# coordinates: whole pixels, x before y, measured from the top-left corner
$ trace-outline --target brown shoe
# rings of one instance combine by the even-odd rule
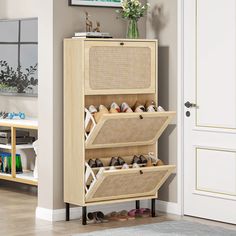
[[[103,114],[109,114],[109,112],[107,108],[103,105],[100,105],[99,107],[99,111],[98,112],[94,114],[94,117],[97,124],[101,118]]]

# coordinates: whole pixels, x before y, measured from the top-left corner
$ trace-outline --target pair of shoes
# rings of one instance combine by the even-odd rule
[[[102,167],[104,166],[101,160],[97,159],[95,161],[92,159],[91,158],[88,162],[88,164],[91,168]]]
[[[119,212],[115,212],[115,211],[108,214],[107,215],[107,219],[113,221],[119,221],[124,222],[122,221],[132,220],[136,218],[132,216],[129,216],[128,211],[124,210],[123,210]]]
[[[139,218],[149,217],[151,213],[151,210],[148,208],[141,208],[139,209],[134,209],[128,212],[128,214],[130,217],[134,217],[134,218],[138,217]]]
[[[87,214],[87,218],[90,224],[91,223],[104,223],[108,222],[108,221],[103,213],[104,212],[98,211],[96,212],[92,212]]]
[[[138,101],[135,103],[134,108],[134,112],[156,112],[158,111],[158,107],[157,109],[155,101],[151,100],[147,101],[146,101],[145,105],[143,105]]]
[[[132,164],[136,163],[137,164],[146,164],[147,162],[147,158],[142,155],[139,156],[135,155],[134,156],[132,162]]]
[[[112,157],[111,161],[110,162],[110,166],[121,166],[125,164],[125,161],[120,157]]]
[[[121,113],[119,112],[126,113],[132,113],[133,111],[127,103],[125,102],[122,103],[120,107],[117,103],[113,102],[110,107],[110,113]]]

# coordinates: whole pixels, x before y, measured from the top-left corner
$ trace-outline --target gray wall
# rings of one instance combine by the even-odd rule
[[[158,93],[159,101],[159,105],[163,106],[167,110],[177,111],[177,4],[178,0],[149,0],[151,7],[150,11],[148,15],[146,32],[147,30],[147,38],[155,38],[159,40],[159,95]],[[164,162],[171,164],[177,164],[177,134],[176,119],[166,130],[159,140],[159,157],[164,160]],[[161,189],[159,195],[160,200],[173,202],[177,202],[177,175],[175,174],[171,176],[171,177]]]
[[[64,207],[63,200],[63,154],[62,123],[63,105],[62,101],[63,97],[63,56],[62,52],[63,46],[63,38],[72,36],[74,31],[84,30],[84,13],[86,9],[89,12],[93,20],[97,20],[101,22],[102,30],[110,32],[115,37],[125,37],[126,29],[126,22],[120,19],[116,19],[117,15],[114,8],[102,8],[68,7],[68,0],[20,0],[0,0],[0,18],[14,18],[39,17],[39,100],[30,98],[0,97],[0,109],[28,111],[26,113],[36,117],[38,113],[39,123],[39,137],[40,141],[39,160],[39,177],[38,206],[50,209],[56,209]],[[140,21],[140,31],[141,37],[145,37],[146,21],[144,19]]]

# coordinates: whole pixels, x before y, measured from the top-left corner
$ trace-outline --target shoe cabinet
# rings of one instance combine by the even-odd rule
[[[155,200],[158,196],[159,189],[175,169],[175,165],[170,165],[122,169],[109,170],[109,158],[116,156],[120,156],[130,163],[133,155],[146,155],[151,152],[158,157],[157,141],[175,115],[175,112],[127,113],[103,114],[99,122],[95,124],[89,134],[85,134],[84,123],[85,115],[84,108],[90,105],[98,106],[102,104],[109,107],[112,102],[119,104],[126,101],[131,107],[138,101],[143,104],[148,100],[153,100],[158,104],[157,72],[158,44],[157,40],[134,40],[112,39],[64,39],[64,46],[64,200],[66,204],[66,219],[69,220],[69,208],[70,204],[81,206],[83,210],[83,224],[86,224],[86,207],[97,205],[130,201],[136,201],[136,207],[140,207],[139,200],[152,199],[152,211],[154,216],[155,206]],[[93,168],[93,181],[88,185],[85,175],[85,166],[88,159],[101,159],[107,168]]]
[[[17,145],[16,140],[16,132],[19,130],[25,130],[29,131],[33,133],[37,136],[38,124],[37,120],[18,120],[0,119],[0,131],[3,130],[7,129],[11,130],[11,144],[0,144],[0,149],[3,150],[8,153],[8,152],[11,153],[11,173],[8,173],[10,174],[0,172],[0,179],[15,182],[31,185],[36,186],[38,185],[38,181],[35,177],[34,179],[33,173],[31,170],[23,169],[23,173],[17,173],[16,170],[16,155],[17,151],[24,150],[24,151],[29,150],[33,150],[34,149],[32,144],[31,143],[27,144],[21,144]]]

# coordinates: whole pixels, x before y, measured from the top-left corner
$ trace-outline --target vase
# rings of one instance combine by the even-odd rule
[[[127,37],[128,38],[132,39],[136,39],[139,38],[138,22],[138,20],[136,19],[130,19],[128,24]]]

